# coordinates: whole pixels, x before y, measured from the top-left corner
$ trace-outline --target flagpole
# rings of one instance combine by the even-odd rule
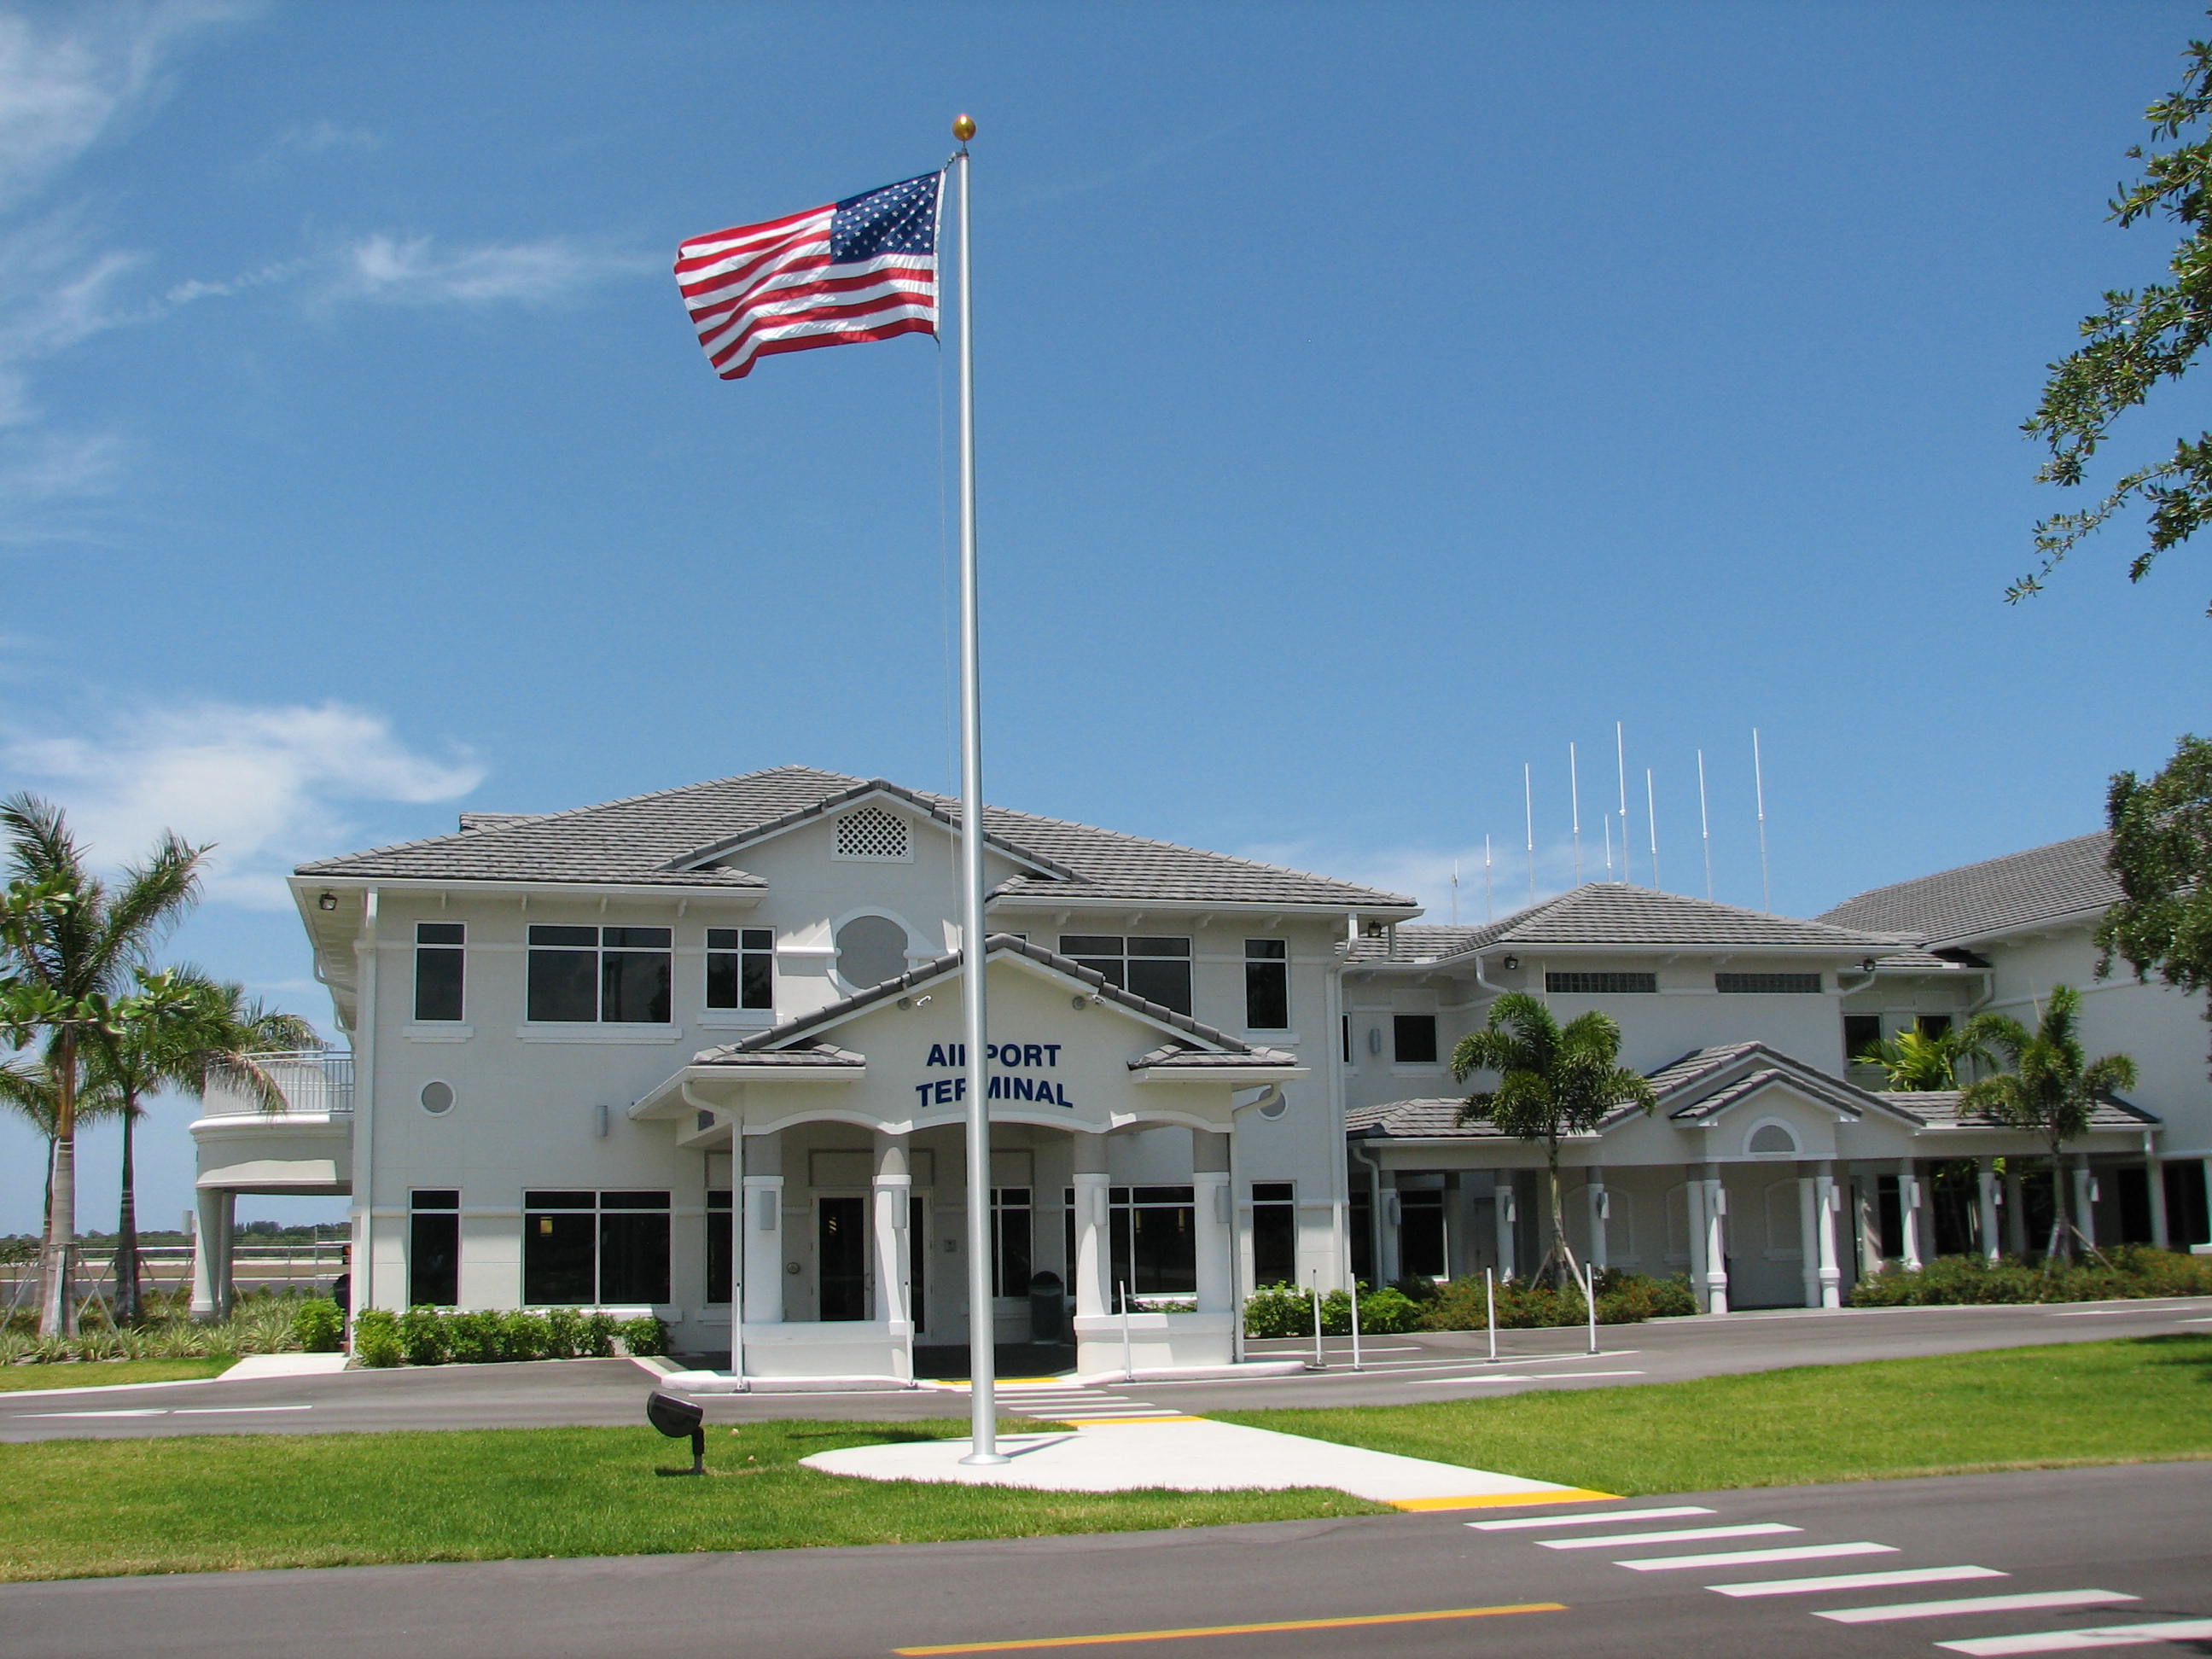
[[[951,161],[958,178],[959,261],[958,264],[961,663],[962,730],[962,924],[968,1205],[967,1233],[972,1449],[962,1463],[994,1465],[1007,1462],[996,1447],[994,1324],[991,1279],[989,1126],[988,1121],[979,625],[973,403],[971,237],[967,142],[976,130],[971,118],[962,113],[952,126],[961,147]]]

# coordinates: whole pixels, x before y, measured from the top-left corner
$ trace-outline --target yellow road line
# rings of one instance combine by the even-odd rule
[[[905,1647],[892,1650],[904,1659],[917,1659],[923,1656],[945,1656],[1279,1632],[1340,1629],[1566,1610],[1565,1603],[1524,1604],[1322,1619],[937,1645]]]
[[[1407,1511],[1443,1510],[1504,1506],[1612,1501],[1618,1496],[1589,1489],[1563,1489],[1556,1491],[1411,1498],[1387,1501],[1396,1509]]]
[[[1079,1427],[1123,1425],[1151,1425],[1164,1424],[1201,1422],[1208,1420],[1198,1416],[1182,1415],[1165,1415],[1154,1417],[1122,1416],[1111,1418],[1056,1417],[1042,1419],[1062,1422]]]

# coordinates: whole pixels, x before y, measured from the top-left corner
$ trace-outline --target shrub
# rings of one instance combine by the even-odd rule
[[[344,1319],[335,1301],[324,1297],[303,1299],[291,1315],[290,1331],[303,1352],[319,1353],[336,1352],[342,1349]]]
[[[556,1358],[577,1358],[584,1352],[586,1340],[584,1316],[575,1308],[561,1307],[549,1310],[544,1317],[547,1334],[546,1357]]]
[[[1286,1283],[1257,1287],[1247,1300],[1244,1310],[1245,1333],[1249,1338],[1273,1338],[1312,1335],[1313,1332],[1312,1306],[1309,1292]]]
[[[380,1368],[393,1367],[403,1364],[405,1355],[399,1334],[398,1317],[388,1310],[368,1309],[356,1316],[354,1322],[354,1351],[356,1359],[364,1366]]]
[[[1310,1337],[1313,1334],[1313,1304],[1310,1291],[1294,1285],[1280,1284],[1260,1287],[1245,1303],[1245,1333],[1248,1337]],[[1359,1326],[1363,1334],[1395,1334],[1420,1328],[1421,1309],[1413,1299],[1395,1287],[1371,1291],[1362,1283],[1359,1306]],[[1327,1335],[1349,1335],[1352,1325],[1350,1293],[1340,1288],[1322,1297],[1322,1333]]]
[[[667,1351],[667,1326],[655,1316],[646,1314],[619,1322],[616,1331],[624,1350],[631,1357],[642,1358],[665,1355]]]
[[[1629,1323],[1676,1312],[1696,1311],[1686,1279],[1656,1280],[1645,1276],[1608,1268],[1597,1273],[1597,1318],[1603,1324]],[[1589,1309],[1579,1285],[1555,1286],[1513,1279],[1496,1285],[1496,1318],[1499,1329],[1570,1326],[1587,1322]],[[1468,1276],[1443,1287],[1432,1304],[1421,1311],[1425,1328],[1442,1330],[1474,1330],[1486,1328],[1488,1309],[1485,1281]]]
[[[1359,1306],[1359,1322],[1362,1334],[1394,1334],[1419,1329],[1423,1309],[1414,1298],[1393,1286],[1370,1292],[1363,1291]]]
[[[551,1331],[544,1316],[520,1310],[499,1316],[499,1329],[501,1345],[501,1358],[509,1361],[532,1361],[547,1357],[551,1348]]]
[[[2051,1303],[2212,1294],[2212,1261],[2148,1246],[2127,1245],[2116,1248],[2105,1260],[2069,1264],[2049,1261],[2034,1267],[2014,1257],[1991,1262],[1980,1256],[1940,1257],[1913,1271],[1891,1266],[1859,1280],[1845,1300],[1853,1307]]]
[[[469,1364],[489,1363],[501,1358],[504,1349],[499,1314],[478,1310],[453,1315],[445,1321],[447,1347],[453,1362]]]
[[[421,1366],[443,1364],[451,1358],[447,1320],[435,1307],[418,1305],[409,1308],[398,1320],[398,1334],[408,1364]]]

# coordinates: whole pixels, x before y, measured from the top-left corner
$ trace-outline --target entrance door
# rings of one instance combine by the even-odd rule
[[[820,1321],[864,1321],[868,1316],[866,1200],[854,1197],[821,1197],[817,1201],[817,1263]]]

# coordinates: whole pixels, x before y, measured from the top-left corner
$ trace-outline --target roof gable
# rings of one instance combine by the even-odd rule
[[[1400,927],[1395,943],[1389,935],[1360,939],[1352,952],[1354,962],[1443,961],[1482,949],[1506,946],[1587,946],[1598,948],[1709,947],[1733,949],[1832,950],[1841,954],[1886,955],[1906,941],[1897,936],[1760,912],[1624,883],[1588,883],[1482,927]]]

